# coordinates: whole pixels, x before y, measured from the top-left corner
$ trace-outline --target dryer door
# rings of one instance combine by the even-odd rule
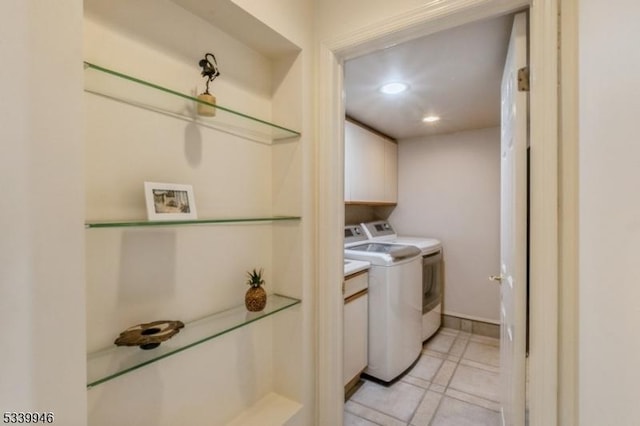
[[[422,287],[422,313],[424,314],[432,310],[441,302],[443,287],[443,260],[442,251],[441,251],[423,256]]]

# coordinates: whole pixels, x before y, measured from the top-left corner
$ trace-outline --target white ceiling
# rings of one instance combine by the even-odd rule
[[[500,122],[500,84],[513,17],[509,15],[468,24],[397,45],[346,61],[345,66],[345,94],[347,115],[395,139],[401,139],[497,126]],[[398,95],[386,95],[379,92],[379,88],[388,81],[401,81],[409,84],[409,90]],[[442,119],[435,123],[422,123],[422,117],[426,115],[438,115]]]

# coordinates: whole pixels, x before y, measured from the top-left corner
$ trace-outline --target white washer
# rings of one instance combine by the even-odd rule
[[[368,363],[365,373],[382,381],[389,382],[397,378],[417,360],[421,353],[422,311],[421,297],[422,287],[422,271],[421,252],[415,246],[372,242],[368,240],[360,225],[347,225],[345,229],[345,259],[370,261],[369,275],[368,354]]]
[[[395,244],[412,245],[420,249],[423,257],[422,284],[422,341],[426,340],[438,330],[441,324],[443,287],[443,260],[442,245],[439,240],[430,238],[398,236],[388,221],[381,220],[361,224],[368,240]]]

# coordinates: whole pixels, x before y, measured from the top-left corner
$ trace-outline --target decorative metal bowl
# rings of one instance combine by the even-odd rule
[[[119,337],[113,342],[118,346],[138,346],[142,349],[146,350],[158,347],[160,343],[169,339],[179,332],[185,325],[180,321],[157,321],[136,325],[129,328],[120,333]]]

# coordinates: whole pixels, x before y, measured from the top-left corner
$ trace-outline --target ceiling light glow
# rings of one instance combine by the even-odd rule
[[[424,122],[428,123],[432,123],[436,122],[440,120],[440,117],[431,115],[432,116],[426,116],[421,120]]]
[[[396,94],[401,93],[407,90],[408,89],[408,85],[404,83],[398,82],[392,82],[384,85],[380,88],[380,91],[385,94]]]

